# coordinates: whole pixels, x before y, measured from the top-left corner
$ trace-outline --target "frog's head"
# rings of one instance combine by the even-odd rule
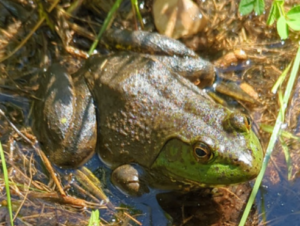
[[[202,186],[216,186],[234,184],[250,180],[256,177],[260,171],[263,159],[263,153],[262,148],[258,139],[251,127],[249,118],[243,114],[238,112],[227,112],[221,121],[219,128],[213,126],[207,127],[205,132],[201,131],[201,126],[193,124],[189,124],[189,137],[185,134],[181,134],[171,138],[166,142],[152,167],[159,169],[166,175],[175,181]]]

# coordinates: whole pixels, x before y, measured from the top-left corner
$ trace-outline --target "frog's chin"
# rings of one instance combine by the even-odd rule
[[[226,187],[234,185],[237,185],[243,183],[250,181],[249,180],[234,182],[226,183],[220,183],[216,184],[212,183],[202,183],[185,179],[187,180],[181,180],[180,182],[175,180],[172,180],[176,183],[178,183],[177,187],[181,190],[185,191],[189,191],[201,188],[213,188]]]
[[[210,181],[206,180],[201,180],[201,178],[198,179],[200,180],[196,180],[185,177],[180,176],[173,172],[167,171],[169,170],[164,169],[159,171],[163,173],[165,178],[169,178],[167,179],[176,186],[173,186],[178,188],[176,189],[185,190],[183,191],[193,190],[198,188],[213,187],[227,187],[225,186],[240,184],[251,180],[255,178],[257,175],[256,173],[252,174],[245,174],[245,171],[237,173],[238,174],[234,177],[229,179],[228,177],[223,177],[210,178],[211,180]],[[237,176],[240,175],[242,176]]]

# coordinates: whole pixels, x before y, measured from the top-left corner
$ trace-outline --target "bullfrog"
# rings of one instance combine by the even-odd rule
[[[158,34],[143,32],[130,32],[119,30],[115,32],[107,32],[104,38],[110,46],[116,46],[123,49],[105,56],[95,55],[90,57],[74,75],[69,75],[65,69],[58,64],[52,65],[43,76],[43,81],[38,95],[42,101],[36,102],[34,110],[35,114],[34,129],[44,128],[36,133],[51,161],[56,165],[75,168],[85,162],[96,148],[101,159],[112,171],[111,181],[123,192],[130,195],[140,195],[149,191],[149,187],[164,189],[188,189],[196,187],[229,185],[247,181],[256,177],[260,170],[263,159],[263,152],[258,138],[252,128],[251,121],[248,116],[238,111],[229,109],[213,101],[206,93],[191,82],[197,74],[205,78],[210,74],[215,74],[213,65],[199,57],[180,42]],[[132,41],[137,40],[148,47],[147,43],[164,53],[155,50],[148,54],[139,46],[131,45]],[[118,39],[125,33],[127,44]],[[113,37],[112,33],[118,34]]]

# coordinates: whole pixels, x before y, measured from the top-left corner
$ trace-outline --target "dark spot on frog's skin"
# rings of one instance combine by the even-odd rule
[[[219,171],[219,167],[216,167],[215,170],[217,173]]]
[[[253,151],[251,149],[247,149],[247,150],[251,155],[252,156],[256,156],[254,155],[253,155]]]

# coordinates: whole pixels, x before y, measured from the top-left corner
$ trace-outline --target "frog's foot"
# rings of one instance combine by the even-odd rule
[[[140,196],[145,193],[149,193],[149,189],[147,185],[141,179],[141,177],[143,173],[141,168],[137,165],[131,165],[128,164],[120,166],[113,171],[111,178],[113,184],[123,193],[127,195],[134,196]]]

